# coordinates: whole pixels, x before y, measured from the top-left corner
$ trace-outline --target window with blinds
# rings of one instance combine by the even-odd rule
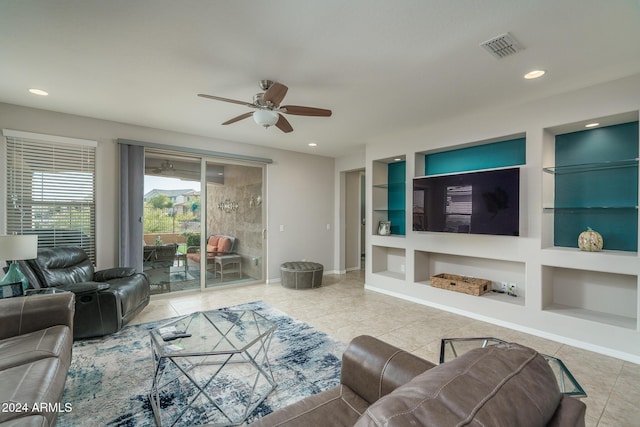
[[[6,225],[8,234],[38,234],[38,247],[73,246],[83,247],[90,259],[95,263],[95,158],[96,142],[7,130],[3,130],[6,142]]]

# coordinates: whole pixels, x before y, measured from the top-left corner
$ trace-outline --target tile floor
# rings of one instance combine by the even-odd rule
[[[211,290],[205,292],[154,296],[149,305],[132,323],[139,323],[247,302],[262,300],[296,318],[306,322],[336,339],[347,343],[355,336],[363,334],[372,335],[434,362],[439,358],[440,338],[447,337],[491,336],[524,344],[541,352],[561,358],[589,395],[584,401],[587,406],[586,427],[640,427],[640,365],[631,363],[523,333],[377,293],[364,289],[364,275],[361,270],[343,275],[324,275],[322,288],[298,291],[283,288],[278,284],[257,284]]]

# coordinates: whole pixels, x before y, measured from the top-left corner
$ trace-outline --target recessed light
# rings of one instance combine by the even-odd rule
[[[543,76],[546,72],[543,70],[534,70],[525,74],[524,77],[526,79],[535,79]]]
[[[599,126],[600,124],[596,122],[592,123],[590,123],[585,125],[586,128],[590,128]]]
[[[397,162],[397,161],[401,161],[404,159],[400,158],[394,158],[393,160]]]
[[[317,143],[309,143],[308,146],[311,147],[316,147],[317,145]]]
[[[45,91],[40,89],[32,88],[28,90],[30,93],[41,96],[46,96],[50,95]]]

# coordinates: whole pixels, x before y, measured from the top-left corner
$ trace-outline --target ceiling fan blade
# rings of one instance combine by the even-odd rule
[[[263,97],[263,101],[269,101],[276,106],[279,106],[280,102],[283,100],[288,90],[288,87],[282,84],[275,82],[277,83],[273,83],[265,93]]]
[[[249,117],[252,116],[253,113],[252,112],[248,112],[233,118],[223,123],[222,124],[222,125],[226,125],[231,124]]]
[[[309,116],[313,116],[328,117],[332,115],[332,111],[330,110],[311,107],[300,106],[290,105],[280,107],[281,111],[288,114],[296,115]]]
[[[205,98],[216,100],[220,101],[233,103],[242,105],[255,108],[254,104],[243,101],[241,101],[220,97],[211,95],[203,94],[198,94],[198,96]]]
[[[292,132],[293,130],[292,126],[291,125],[285,117],[281,114],[279,114],[279,118],[275,125],[282,131],[286,133]]]

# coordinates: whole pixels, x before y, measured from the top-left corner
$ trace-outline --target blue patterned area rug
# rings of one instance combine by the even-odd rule
[[[120,426],[135,427],[156,425],[149,399],[154,371],[150,341],[149,330],[165,323],[170,319],[125,327],[117,333],[100,339],[78,341],[74,343],[71,367],[67,378],[63,402],[72,404],[72,411],[59,414],[57,425],[62,427],[73,426]],[[277,324],[268,354],[274,378],[277,386],[247,419],[247,423],[308,396],[324,391],[339,384],[341,356],[346,346],[305,323],[295,319],[261,301],[226,308],[237,310],[253,310]]]

